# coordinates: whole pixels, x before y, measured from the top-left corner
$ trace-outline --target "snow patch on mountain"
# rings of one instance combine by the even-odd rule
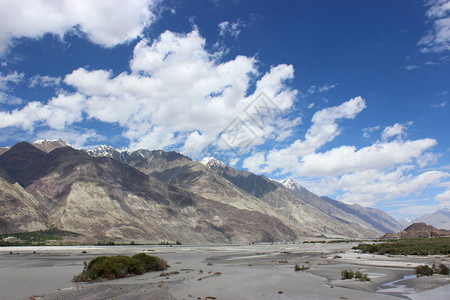
[[[199,162],[211,169],[224,168],[226,167],[226,164],[219,160],[213,157],[205,157]]]
[[[282,184],[287,188],[291,190],[294,190],[303,189],[303,186],[302,186],[292,179],[288,178],[290,179],[286,179],[279,181]]]

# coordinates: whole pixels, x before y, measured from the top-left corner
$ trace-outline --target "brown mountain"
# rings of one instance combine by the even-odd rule
[[[89,155],[112,157],[139,169],[143,172],[169,184],[174,184],[204,198],[241,208],[274,216],[278,218],[300,235],[326,235],[357,237],[376,237],[383,233],[401,229],[401,225],[388,215],[380,210],[362,207],[358,205],[348,205],[332,199],[323,199],[305,190],[294,189],[283,184],[249,172],[236,170],[213,158],[206,158],[201,163],[193,161],[187,157],[175,152],[154,151],[140,150],[132,152],[120,151],[104,145],[96,149],[88,151]]]
[[[74,150],[61,140],[30,143],[18,143],[0,156],[0,177],[2,212],[0,216],[0,233],[41,229],[52,225],[99,239],[135,239],[151,241],[171,240],[185,243],[291,241],[303,236],[321,235],[355,237],[374,237],[386,232],[398,230],[402,226],[386,214],[378,210],[345,204],[332,199],[318,197],[292,181],[279,182],[248,172],[236,170],[212,158],[199,162],[193,161],[184,155],[174,152],[140,150],[132,152],[121,151],[105,146],[86,151]]]
[[[439,237],[442,236],[450,236],[450,230],[438,229],[432,226],[422,222],[414,223],[409,226],[402,231],[395,233],[388,233],[381,237],[383,239],[398,239],[419,238]]]
[[[294,240],[298,235],[276,217],[209,200],[189,192],[173,184],[167,184],[128,165],[108,157],[93,157],[84,152],[67,147],[59,148],[46,153],[27,143],[19,143],[0,156],[0,166],[9,178],[17,183],[11,184],[3,177],[2,212],[0,219],[0,232],[42,229],[43,226],[56,225],[58,228],[104,239],[122,238],[155,241],[168,240],[195,243]]]

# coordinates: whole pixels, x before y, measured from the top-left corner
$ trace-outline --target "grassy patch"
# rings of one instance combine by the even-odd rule
[[[450,237],[440,237],[436,238],[408,239],[395,240],[376,244],[360,244],[351,249],[355,249],[360,250],[365,253],[370,253],[400,255],[446,255],[450,254]]]
[[[114,256],[104,256],[96,257],[87,264],[85,264],[85,268],[81,274],[74,276],[73,281],[77,282],[82,281],[95,281],[103,279],[107,279],[109,280],[136,275],[142,274],[146,272],[166,270],[168,266],[166,261],[155,256],[151,256],[144,253],[140,253],[132,256],[132,257],[120,255]]]
[[[29,232],[20,232],[16,233],[4,234],[0,235],[0,246],[18,246],[41,245],[45,245],[48,241],[61,240],[65,237],[75,237],[79,236],[79,234],[67,231],[60,230],[54,227],[53,227],[46,230],[42,230]],[[12,237],[21,241],[8,242],[2,239]]]

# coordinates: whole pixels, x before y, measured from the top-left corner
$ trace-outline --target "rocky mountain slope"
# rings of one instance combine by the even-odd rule
[[[19,143],[0,156],[0,168],[17,183],[7,186],[8,195],[3,200],[2,210],[8,212],[17,211],[16,215],[4,214],[0,217],[1,232],[9,232],[19,230],[33,230],[52,224],[61,229],[93,236],[100,239],[110,239],[123,238],[155,241],[168,240],[179,240],[186,243],[269,241],[280,240],[294,240],[297,236],[295,232],[276,218],[254,211],[243,210],[232,206],[207,200],[199,196],[192,197],[192,195],[176,185],[168,185],[151,176],[147,175],[132,167],[111,158],[90,156],[86,153],[69,147],[59,148],[46,153],[27,143]],[[19,193],[29,195],[29,201],[17,202],[22,197]],[[10,194],[17,195],[11,198]]]
[[[349,236],[355,237],[378,236],[383,233],[401,229],[401,225],[388,215],[379,210],[347,205],[338,201],[323,199],[309,192],[303,194],[297,190],[293,190],[278,182],[271,180],[264,176],[259,176],[249,172],[239,171],[228,166],[214,158],[205,158],[200,163],[191,160],[185,156],[175,152],[138,150],[133,152],[119,151],[109,147],[103,146],[87,152],[91,155],[113,157],[169,184],[175,184],[195,194],[212,200],[278,217],[291,228],[302,235],[319,235],[323,234]],[[322,211],[323,207],[328,202],[328,211]]]
[[[212,158],[199,162],[193,161],[184,155],[174,152],[139,150],[133,152],[121,151],[105,146],[86,151],[75,150],[62,141],[39,141],[33,144],[19,143],[0,155],[0,198],[2,210],[0,217],[0,233],[42,229],[54,224],[61,229],[79,233],[99,239],[135,239],[151,241],[171,240],[186,243],[225,243],[287,241],[295,240],[300,236],[325,235],[329,236],[366,237],[378,236],[386,232],[399,230],[401,225],[386,214],[378,210],[348,205],[331,199],[317,197],[292,181],[280,183],[258,175],[234,169]]]
[[[419,223],[414,223],[409,226],[402,231],[395,233],[387,233],[381,238],[386,239],[398,239],[419,238],[425,238],[445,236],[450,236],[450,231],[441,229],[441,230],[437,229],[431,225],[427,225],[426,223],[421,222]]]
[[[427,224],[431,225],[439,229],[443,229],[450,230],[450,208],[440,208],[433,213],[427,214],[413,220],[412,222],[414,223],[423,222]]]

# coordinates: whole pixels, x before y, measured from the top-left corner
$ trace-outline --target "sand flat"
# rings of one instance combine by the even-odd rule
[[[414,299],[429,299],[425,295],[433,295],[433,299],[448,299],[443,296],[450,293],[449,282],[436,275],[425,280],[420,278],[397,282],[396,285],[382,288],[383,284],[401,279],[414,273],[413,266],[434,261],[447,261],[445,257],[434,256],[426,257],[394,256],[393,257],[356,253],[350,249],[355,245],[350,243],[328,244],[301,244],[214,245],[194,246],[136,246],[10,247],[0,248],[0,299],[27,299],[31,296],[38,296],[42,299],[104,299],[114,296],[118,299],[195,299],[210,296],[222,299],[401,299],[398,297]],[[71,281],[72,277],[82,271],[83,263],[99,255],[130,255],[142,252],[167,259],[171,267],[168,271],[178,271],[179,274],[161,277],[159,271],[117,280],[85,284],[76,284]],[[340,272],[345,269],[359,270],[372,278],[371,282],[360,282],[353,280],[340,280]],[[304,271],[294,271],[294,264],[307,265],[311,269]]]

